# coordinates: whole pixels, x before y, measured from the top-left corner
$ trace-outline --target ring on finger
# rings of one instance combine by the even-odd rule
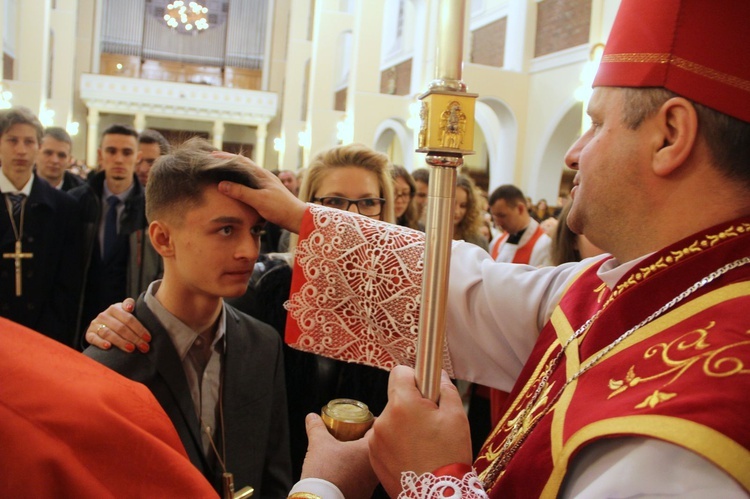
[[[107,328],[108,327],[104,324],[98,324],[98,325],[95,331],[93,332],[98,336],[100,336],[102,331],[103,330]]]

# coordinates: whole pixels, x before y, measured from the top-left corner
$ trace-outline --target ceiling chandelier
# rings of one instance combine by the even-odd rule
[[[200,31],[207,29],[209,25],[207,21],[208,9],[204,7],[196,2],[192,1],[187,4],[182,0],[175,0],[174,2],[167,5],[164,19],[169,27],[176,29],[180,27],[186,31],[190,32],[194,29]]]

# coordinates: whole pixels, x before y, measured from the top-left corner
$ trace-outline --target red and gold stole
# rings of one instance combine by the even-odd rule
[[[746,403],[750,387],[750,323],[747,311],[750,306],[750,265],[734,268],[701,286],[675,306],[659,315],[624,339],[591,366],[586,367],[621,336],[680,294],[727,264],[750,257],[750,218],[718,226],[686,239],[647,258],[622,279],[611,293],[595,274],[600,263],[586,270],[569,288],[545,328],[511,395],[509,408],[492,433],[474,464],[491,497],[556,497],[570,461],[581,448],[597,439],[626,436],[640,436],[668,441],[698,453],[737,479],[749,491],[750,479],[743,468],[750,459],[750,404]],[[545,384],[540,380],[569,337],[598,312],[589,329],[569,345]],[[515,431],[515,438],[506,445],[506,439]]]

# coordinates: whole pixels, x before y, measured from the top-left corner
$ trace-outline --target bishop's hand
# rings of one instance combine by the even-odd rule
[[[294,233],[299,233],[302,219],[306,210],[306,203],[298,198],[286,188],[276,176],[271,172],[262,168],[243,156],[238,156],[239,160],[249,168],[258,184],[258,188],[254,189],[232,182],[224,181],[219,184],[219,191],[254,208],[264,219]],[[235,156],[225,152],[214,152],[214,156],[227,158]]]
[[[391,372],[388,389],[388,403],[381,415],[375,420],[370,440],[370,461],[381,483],[391,497],[397,497],[401,489],[400,481],[402,472],[411,471],[420,475],[449,464],[460,463],[471,465],[472,461],[471,439],[468,422],[459,393],[444,371],[441,379],[439,404],[423,397],[416,386],[414,369],[404,366],[397,366]]]

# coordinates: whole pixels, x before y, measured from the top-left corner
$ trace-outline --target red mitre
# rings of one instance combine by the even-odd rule
[[[698,103],[746,122],[750,121],[750,0],[622,0],[593,86],[650,87],[662,87]]]

